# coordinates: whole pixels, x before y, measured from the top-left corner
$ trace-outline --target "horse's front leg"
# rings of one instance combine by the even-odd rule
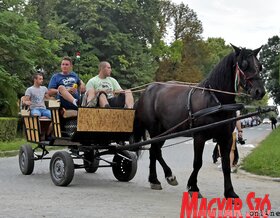
[[[157,153],[156,155],[157,149],[158,144],[151,144],[151,147],[149,151],[150,157],[150,165],[149,180],[151,188],[152,189],[159,190],[163,189],[162,188],[161,184],[157,178],[156,165],[156,159]]]
[[[164,142],[161,143],[160,142],[158,147],[157,148],[156,156],[157,154],[157,159],[161,165],[164,171],[166,180],[167,180],[168,184],[172,185],[173,186],[179,185],[178,184],[175,174],[174,176],[169,166],[167,165],[162,156],[162,151],[161,149],[164,143]]]
[[[232,141],[232,136],[233,135],[229,136],[229,140],[222,141],[220,142],[218,141],[219,145],[220,143],[220,148],[222,160],[222,166],[224,178],[224,194],[225,198],[239,198],[239,197],[234,191],[233,186],[231,180],[230,158],[230,152],[233,140]]]
[[[197,179],[198,173],[200,169],[202,166],[202,158],[205,142],[205,140],[201,137],[198,136],[194,137],[194,144],[193,142],[194,150],[194,157],[193,166],[193,170],[187,184],[187,188],[190,195],[194,194],[192,193],[194,192],[198,192],[198,197],[201,198],[202,198],[202,196],[199,191],[199,189],[197,185]]]

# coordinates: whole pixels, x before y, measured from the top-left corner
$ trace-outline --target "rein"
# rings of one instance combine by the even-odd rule
[[[245,96],[251,96],[248,94],[244,93],[240,93],[224,91],[210,88],[203,87],[199,87],[192,84],[198,84],[196,83],[187,83],[179,82],[179,84],[174,82],[178,82],[176,81],[172,81],[172,83],[170,82],[153,82],[141,85],[142,86],[134,87],[128,90],[117,91],[114,93],[122,93],[133,92],[131,93],[143,92],[145,89],[146,88],[137,90],[139,88],[145,87],[150,85],[153,84],[162,84],[176,86],[186,86],[191,88],[198,89],[205,91],[209,91],[226,94],[238,96],[242,95]],[[132,91],[133,90],[135,91]]]

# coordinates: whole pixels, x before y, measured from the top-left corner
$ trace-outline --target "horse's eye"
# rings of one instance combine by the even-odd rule
[[[248,61],[247,60],[243,60],[242,63],[241,68],[242,66],[243,71],[244,70],[248,67]]]

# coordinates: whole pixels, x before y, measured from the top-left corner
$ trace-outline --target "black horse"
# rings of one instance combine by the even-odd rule
[[[244,48],[241,49],[232,45],[235,51],[226,56],[222,60],[213,70],[205,80],[198,85],[198,88],[191,88],[187,86],[177,85],[173,83],[155,83],[148,86],[139,99],[136,110],[134,133],[135,141],[139,141],[147,129],[152,139],[173,127],[178,126],[172,131],[174,132],[204,125],[234,117],[236,113],[232,110],[219,111],[202,117],[193,119],[193,115],[199,111],[222,104],[231,104],[235,103],[235,95],[230,95],[224,92],[212,92],[205,89],[208,88],[235,93],[240,87],[244,90],[254,99],[260,100],[266,94],[259,74],[262,68],[256,56],[262,47],[255,50],[251,50]],[[205,142],[211,138],[215,138],[221,149],[222,163],[224,178],[224,193],[225,197],[238,198],[237,194],[234,192],[231,180],[229,155],[232,142],[232,133],[234,129],[235,123],[232,123],[196,133],[191,135],[194,139],[194,152],[193,171],[188,181],[187,186],[190,193],[199,192],[197,184],[197,179],[198,173],[202,165],[202,156]],[[178,185],[177,181],[171,170],[165,162],[163,158],[161,149],[165,141],[161,142],[152,144],[150,150],[150,165],[149,180],[152,189],[162,189],[160,182],[157,178],[156,167],[156,161],[157,159],[163,168],[168,183],[172,185]],[[186,123],[182,121],[189,119]],[[181,126],[176,125],[183,122]]]

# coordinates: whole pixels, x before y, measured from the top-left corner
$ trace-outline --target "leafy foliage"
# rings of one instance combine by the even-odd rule
[[[0,141],[10,141],[15,139],[16,137],[17,127],[18,119],[16,118],[0,118]]]
[[[232,53],[232,47],[228,45],[225,44],[225,40],[221,38],[208,38],[206,41],[206,45],[207,53],[208,53],[206,62],[204,70],[204,75],[206,75],[211,72],[212,69],[214,69],[215,65],[219,63],[223,57],[224,57],[230,53],[231,51]]]
[[[271,96],[276,104],[280,104],[280,82],[279,78],[280,70],[280,38],[277,36],[272,36],[274,37],[268,39],[268,44],[264,45],[262,50],[260,54],[260,60],[263,64],[264,69],[263,70],[263,77],[266,81],[265,85]]]
[[[8,74],[0,65],[0,85],[1,89],[0,94],[0,117],[3,116],[16,116],[18,111],[17,100],[17,95],[16,90],[18,90],[22,89],[21,81],[19,79],[16,75],[10,76],[12,75]]]

